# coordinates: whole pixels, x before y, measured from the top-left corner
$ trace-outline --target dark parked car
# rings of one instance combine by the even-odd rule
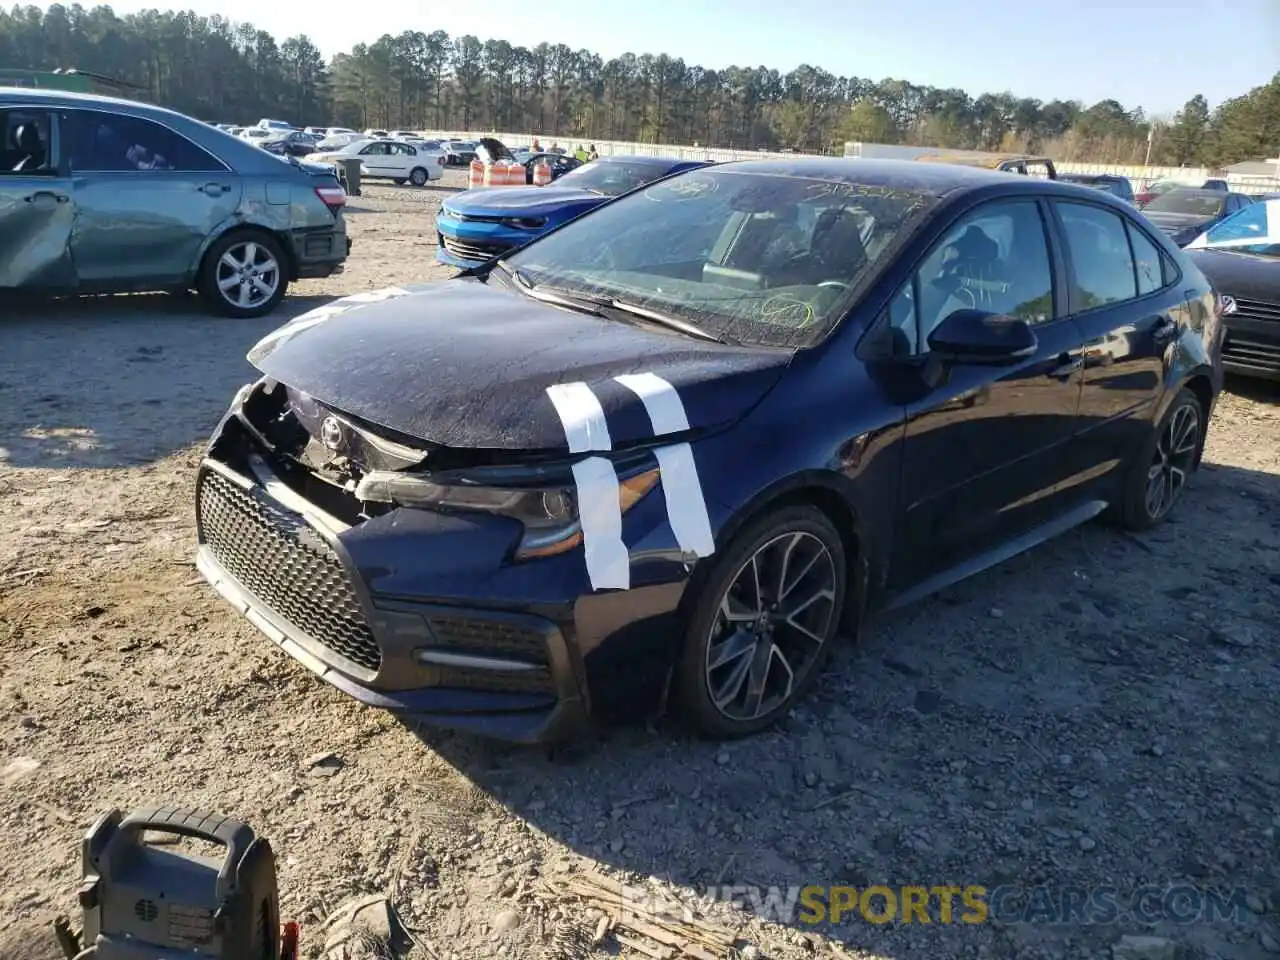
[[[283,156],[304,157],[315,152],[317,141],[313,135],[302,131],[292,131],[274,139],[270,139],[260,144],[263,149],[275,154]]]
[[[578,166],[550,185],[541,187],[481,188],[464,192],[445,200],[437,217],[438,242],[437,261],[464,269],[505,253],[623,193],[679,171],[708,165],[708,161],[647,157],[610,157],[583,164],[565,157]],[[501,157],[508,152],[495,140],[478,147],[482,159]]]
[[[306,277],[325,277],[341,271],[350,248],[343,213],[346,196],[331,167],[313,166],[270,155],[251,142],[174,112],[123,100],[45,90],[0,88],[0,187],[0,297],[15,287],[61,294],[197,289],[219,313],[240,317],[261,316],[277,307],[291,281]]]
[[[1172,190],[1192,187],[1192,185],[1173,180],[1164,179],[1151,182],[1145,186],[1135,196],[1135,203],[1142,209],[1154,199]],[[1225,193],[1230,191],[1226,181],[1221,179],[1207,179],[1196,189],[1213,190]]]
[[[1142,213],[1180,246],[1185,245],[1218,222],[1251,204],[1251,198],[1241,194],[1195,188],[1177,188],[1157,196],[1142,208]]]
[[[1280,380],[1280,196],[1259,201],[1212,227],[1188,246],[1187,253],[1219,292],[1232,298],[1236,309],[1225,317],[1226,337],[1223,349],[1224,364],[1227,370],[1244,376]]]
[[[839,634],[855,633],[867,612],[908,603],[1108,511],[1130,529],[1148,529],[1168,517],[1196,466],[1220,381],[1220,304],[1196,266],[1131,207],[1101,192],[946,164],[800,158],[728,163],[669,177],[603,205],[509,255],[448,281],[359,295],[299,318],[264,338],[248,354],[265,378],[243,388],[215,432],[197,477],[198,566],[219,592],[313,671],[363,702],[437,723],[526,741],[567,734],[587,719],[658,702],[665,688],[695,727],[710,735],[747,735],[783,716],[812,681]]]
[[[478,141],[463,141],[451,140],[443,143],[447,164],[451,166],[468,166],[477,156]]]
[[[1060,173],[1057,178],[1065,182],[1089,186],[1112,194],[1124,201],[1131,204],[1135,204],[1135,196],[1131,183],[1128,178],[1120,176],[1103,174],[1082,174]]]
[[[550,152],[544,152],[535,154],[516,154],[519,161],[525,166],[527,173],[526,183],[534,184],[534,168],[539,163],[546,163],[550,168],[553,182],[568,173],[581,167],[584,163],[574,157]]]

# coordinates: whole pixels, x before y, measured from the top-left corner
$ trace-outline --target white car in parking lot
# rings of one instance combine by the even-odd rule
[[[357,158],[361,161],[361,173],[364,178],[390,179],[399,184],[407,181],[419,187],[442,177],[445,165],[444,153],[420,148],[410,143],[387,139],[365,139],[353,142],[336,150],[327,150],[309,155],[308,161],[330,163]]]

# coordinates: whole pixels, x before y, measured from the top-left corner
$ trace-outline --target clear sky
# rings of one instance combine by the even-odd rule
[[[531,46],[543,41],[590,49],[606,58],[625,53],[666,53],[711,68],[738,65],[764,66],[786,72],[805,62],[835,73],[879,80],[890,76],[923,85],[963,88],[973,95],[1007,90],[1021,96],[1083,100],[1086,105],[1108,97],[1157,115],[1174,111],[1195,93],[1203,93],[1212,105],[1269,81],[1280,68],[1280,0],[958,0],[626,0],[512,0],[496,4],[463,0],[362,4],[336,0],[190,0],[177,7],[254,23],[278,39],[305,31],[327,56],[405,29],[448,31]],[[111,4],[119,15],[164,5],[162,0],[117,0]],[[352,9],[364,14],[351,23],[343,18]]]

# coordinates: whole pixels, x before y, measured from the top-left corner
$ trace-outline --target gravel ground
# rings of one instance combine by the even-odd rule
[[[1280,731],[1275,698],[1280,674],[1280,393],[1233,383],[1212,424],[1204,468],[1172,522],[1141,538],[1090,525],[912,608],[874,622],[859,645],[842,650],[809,700],[778,730],[728,746],[696,742],[667,727],[613,729],[567,751],[526,750],[404,727],[387,715],[358,706],[287,659],[219,601],[192,569],[191,486],[201,441],[250,372],[243,353],[266,329],[332,295],[446,275],[434,262],[433,210],[459,180],[453,175],[432,189],[369,187],[350,217],[355,252],[344,276],[297,285],[281,314],[262,322],[218,321],[183,299],[141,296],[26,308],[0,319],[0,810],[0,959],[54,956],[44,927],[56,912],[74,912],[81,832],[102,810],[170,800],[239,815],[270,838],[278,854],[284,912],[314,934],[316,918],[356,892],[387,891],[421,939],[421,957],[572,957],[569,932],[596,926],[586,907],[542,887],[591,868],[673,893],[722,884],[917,885],[1118,888],[1121,900],[1144,884],[1226,885],[1246,890],[1235,922],[1081,923],[1009,923],[1010,899],[999,922],[980,924],[762,922],[722,902],[706,912],[738,933],[740,957],[1100,957],[1126,933],[1168,940],[1131,944],[1137,955],[1242,958],[1280,953]],[[608,936],[595,953],[646,956]]]

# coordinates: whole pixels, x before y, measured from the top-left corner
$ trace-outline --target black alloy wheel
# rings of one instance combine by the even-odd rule
[[[1178,394],[1144,448],[1134,462],[1128,475],[1119,514],[1122,524],[1132,530],[1150,529],[1166,519],[1180,500],[1190,478],[1199,465],[1205,434],[1204,412],[1198,398],[1190,390],[1183,388]]]
[[[842,539],[828,517],[814,506],[790,505],[747,525],[714,564],[701,586],[686,631],[676,687],[682,710],[700,732],[713,737],[734,737],[752,734],[776,722],[801,697],[819,671],[838,629],[847,589],[847,565]]]

